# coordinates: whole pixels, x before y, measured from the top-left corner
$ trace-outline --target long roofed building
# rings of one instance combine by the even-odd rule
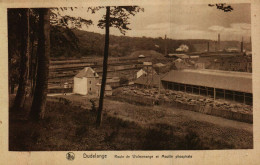
[[[196,70],[185,69],[183,70],[173,70],[169,72],[161,79],[163,87],[166,89],[188,92],[190,93],[212,97],[215,99],[220,99],[231,100],[245,103],[246,104],[252,104],[252,74],[243,72],[222,71],[218,70],[206,70],[208,69]]]

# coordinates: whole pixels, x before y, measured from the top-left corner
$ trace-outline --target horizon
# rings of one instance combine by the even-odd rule
[[[167,37],[167,39],[172,40],[180,41],[184,40],[182,41],[193,40],[197,40],[208,41],[215,42],[219,40],[215,39],[216,40],[208,39],[203,39],[197,38],[199,39],[194,38],[180,39],[171,38]],[[132,36],[122,35],[118,35],[110,34],[110,36],[120,37],[124,37],[139,38],[149,38],[156,39],[160,38],[164,39],[162,35],[162,37],[151,37],[147,36],[149,37],[145,36]],[[87,32],[92,33],[99,34],[104,36],[105,34],[100,33],[87,30],[80,29],[76,28],[76,30]],[[241,40],[220,40],[220,42],[241,42],[242,38]],[[250,43],[250,40],[246,40],[245,42],[245,40],[242,42],[246,43]]]

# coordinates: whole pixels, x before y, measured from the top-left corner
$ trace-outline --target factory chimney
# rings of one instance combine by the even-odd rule
[[[167,35],[165,35],[165,51],[164,55],[167,56],[167,43],[166,38],[167,40]]]
[[[218,52],[220,49],[220,34],[218,34]]]
[[[243,53],[243,38],[242,36],[241,47],[241,53]]]

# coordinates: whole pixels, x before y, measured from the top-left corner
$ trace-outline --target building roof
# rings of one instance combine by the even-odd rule
[[[178,58],[185,59],[189,58],[189,56],[185,54],[168,54],[169,57],[174,57]]]
[[[211,70],[207,69],[197,70],[183,69],[185,70],[173,70],[167,73],[162,79],[162,81],[166,81],[192,85],[203,86],[222,89],[236,91],[250,93],[252,93],[252,75],[251,73],[243,72],[223,71],[217,70]]]
[[[142,71],[146,73],[147,75],[147,73],[149,74],[153,73],[151,74],[157,74],[155,70],[153,69],[155,68],[149,67],[143,67],[143,68],[138,71],[138,72]]]
[[[87,77],[85,78],[94,77],[99,77],[99,76],[93,69],[89,67],[85,67],[84,69],[80,71],[76,76],[75,74],[75,77],[80,78]]]
[[[148,85],[156,87],[160,86],[159,85],[159,79],[161,75],[155,74],[152,76],[151,74],[147,79],[147,75],[143,75],[138,78],[138,79],[134,81],[134,84]]]
[[[143,62],[143,65],[146,66],[152,66],[152,62]]]
[[[163,67],[167,65],[160,63],[156,63],[155,66],[158,67]]]
[[[109,85],[105,85],[105,91],[112,91],[112,87]],[[96,85],[101,87],[101,85],[102,84],[98,83]]]

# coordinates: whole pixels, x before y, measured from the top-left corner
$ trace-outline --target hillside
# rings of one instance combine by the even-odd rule
[[[189,48],[188,52],[204,52],[207,48],[207,43],[210,42],[210,51],[215,51],[216,44],[214,43],[215,41],[200,39],[177,40],[171,39],[164,40],[163,38],[134,37],[122,36],[116,36],[110,35],[110,45],[109,56],[117,57],[134,56],[142,52],[138,51],[152,51],[152,54],[156,54],[160,56],[165,53],[165,45],[167,45],[167,53],[175,53],[177,48],[181,45],[187,45]],[[92,32],[84,31],[73,29],[73,35],[67,31],[63,30],[59,30],[58,34],[54,31],[51,35],[55,36],[53,40],[60,37],[56,37],[62,34],[66,39],[66,43],[58,41],[59,42],[53,41],[52,52],[51,56],[55,58],[58,57],[67,57],[65,58],[73,57],[77,58],[95,56],[103,56],[104,40],[104,35]],[[232,48],[238,48],[240,51],[240,42],[236,41],[222,41],[221,44],[221,49]],[[250,50],[250,44],[244,44],[246,49]],[[71,39],[71,45],[68,43]],[[139,53],[132,53],[137,51]]]

